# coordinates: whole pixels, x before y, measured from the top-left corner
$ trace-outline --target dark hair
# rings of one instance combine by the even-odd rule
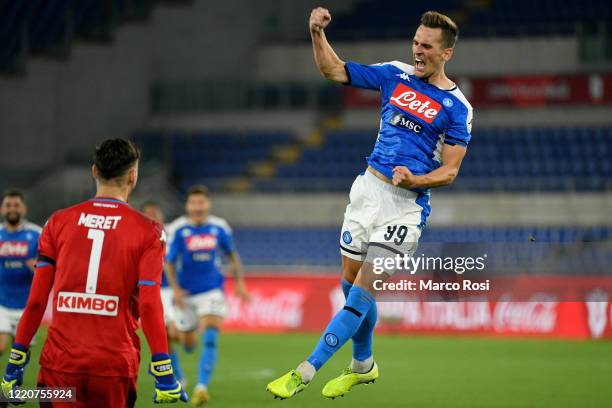
[[[16,189],[7,189],[9,190],[5,190],[2,196],[2,200],[3,200],[8,197],[16,197],[20,199],[21,201],[25,203],[25,197],[24,193],[20,190]]]
[[[99,174],[103,179],[108,180],[122,176],[137,162],[140,156],[140,152],[134,142],[123,139],[107,139],[95,148],[94,162]]]
[[[141,206],[141,210],[145,211],[144,210],[144,209],[151,206],[154,207],[161,209],[161,207],[159,203],[157,201],[153,200],[146,200]]]
[[[450,17],[435,11],[426,11],[421,17],[421,25],[431,28],[442,28],[442,44],[444,48],[453,48],[458,38],[459,32],[458,26],[456,24]]]
[[[206,186],[199,184],[201,185],[197,185],[191,186],[187,192],[187,197],[198,194],[203,195],[208,198],[209,196],[209,190]]]

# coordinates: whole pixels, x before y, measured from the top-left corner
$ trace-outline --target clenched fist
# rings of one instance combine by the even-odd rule
[[[313,9],[310,16],[309,23],[309,28],[311,32],[318,32],[324,29],[328,26],[331,21],[331,16],[330,11],[326,9],[321,7],[316,7],[318,8]]]

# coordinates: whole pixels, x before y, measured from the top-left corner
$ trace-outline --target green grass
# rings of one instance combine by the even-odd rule
[[[452,408],[585,407],[594,408],[612,406],[612,341],[572,341],[453,337],[411,337],[379,336],[375,337],[375,356],[380,368],[380,377],[376,384],[357,387],[343,398],[332,400],[324,400],[319,393],[326,381],[339,373],[350,360],[350,346],[344,348],[324,367],[306,390],[288,401],[275,400],[265,391],[266,383],[296,366],[311,350],[319,336],[303,334],[272,335],[221,334],[218,365],[210,387],[212,398],[209,407],[267,407],[282,408],[369,407]],[[146,365],[142,364],[139,380],[139,394],[138,407],[153,407],[151,400],[153,381],[146,373]],[[197,354],[188,355],[181,353],[181,361],[190,383],[187,391],[191,391],[196,379]],[[40,347],[35,347],[32,362],[27,370],[26,387],[34,386]],[[143,354],[143,363],[149,360],[148,349]],[[0,360],[2,368],[6,363],[6,353]]]

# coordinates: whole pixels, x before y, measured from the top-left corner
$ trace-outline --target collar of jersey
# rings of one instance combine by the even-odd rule
[[[458,88],[456,82],[453,82],[453,87],[449,89],[445,89],[441,88],[436,85],[433,84],[428,81],[425,81],[417,77],[416,75],[412,74],[413,77],[418,80],[422,83],[426,84],[435,88],[438,90],[446,92],[451,92]]]
[[[102,202],[109,202],[121,204],[126,205],[128,205],[128,203],[117,199],[116,198],[104,197],[95,197],[91,199],[91,201]]]
[[[17,229],[13,231],[9,231],[8,227],[7,229],[6,221],[2,222],[0,225],[6,232],[11,234],[18,233],[25,230],[26,222],[22,220]]]

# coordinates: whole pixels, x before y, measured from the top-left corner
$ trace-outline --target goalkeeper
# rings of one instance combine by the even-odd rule
[[[139,153],[134,143],[121,139],[104,141],[96,150],[92,171],[97,183],[97,194],[93,199],[54,213],[45,225],[39,240],[39,254],[29,299],[18,326],[15,339],[1,387],[4,395],[22,385],[24,372],[29,359],[28,345],[39,327],[53,287],[53,316],[41,354],[38,387],[73,387],[76,391],[76,403],[44,403],[53,407],[133,407],[136,400],[136,386],[140,360],[140,342],[137,332],[139,318],[153,357],[148,371],[155,379],[154,403],[186,401],[188,397],[174,377],[169,355],[160,291],[165,242],[165,235],[162,225],[147,218],[126,203],[136,184]]]

